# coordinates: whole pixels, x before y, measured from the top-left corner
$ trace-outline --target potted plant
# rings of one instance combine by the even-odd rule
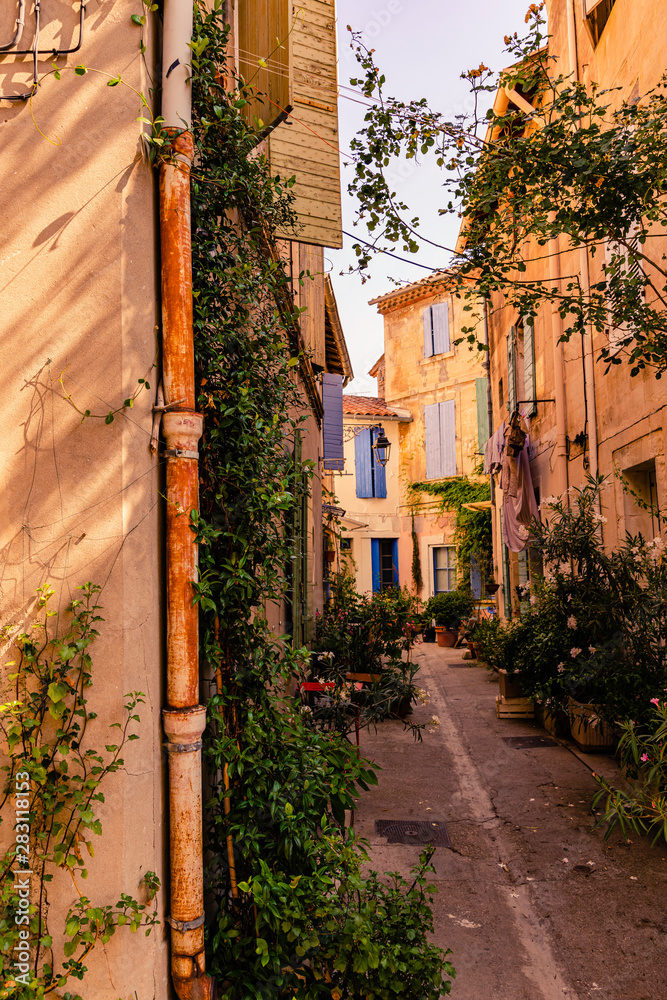
[[[435,620],[435,628],[438,645],[442,647],[453,647],[456,641],[459,627],[462,621],[471,616],[474,608],[474,599],[470,591],[457,590],[438,594],[428,600],[426,614]]]

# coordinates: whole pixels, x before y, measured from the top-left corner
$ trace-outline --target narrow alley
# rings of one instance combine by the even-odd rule
[[[362,737],[362,753],[380,766],[378,787],[363,795],[354,823],[357,834],[370,840],[372,866],[380,871],[399,871],[406,876],[422,850],[417,844],[399,845],[376,833],[376,820],[444,821],[452,847],[438,846],[434,858],[436,895],[433,906],[437,944],[450,949],[457,976],[450,994],[458,1000],[555,1000],[566,996],[570,1000],[663,1000],[667,995],[667,967],[664,936],[667,929],[667,851],[662,843],[653,848],[645,837],[626,844],[616,831],[605,844],[602,829],[595,830],[590,805],[595,789],[593,769],[612,779],[619,773],[613,757],[581,754],[572,743],[554,742],[533,721],[497,720],[494,707],[498,686],[486,668],[462,659],[461,651],[422,645],[415,652],[421,668],[416,681],[430,693],[428,704],[416,706],[412,721],[426,723],[435,715],[440,724],[425,726],[422,743],[415,743],[400,721],[389,721]],[[516,748],[507,739],[536,735],[546,741],[541,747]]]

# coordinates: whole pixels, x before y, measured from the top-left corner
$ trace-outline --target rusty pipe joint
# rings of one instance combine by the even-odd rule
[[[199,457],[198,444],[203,432],[203,416],[192,410],[171,409],[164,412],[162,418],[162,432],[166,445],[165,458],[188,458],[196,461]]]
[[[180,1000],[212,1000],[215,982],[205,972],[204,929],[204,893],[202,863],[202,788],[201,757],[202,737],[206,722],[206,710],[202,705],[179,709],[163,709],[163,724],[167,742],[169,777],[171,892],[169,923],[171,927],[171,970],[174,987]]]

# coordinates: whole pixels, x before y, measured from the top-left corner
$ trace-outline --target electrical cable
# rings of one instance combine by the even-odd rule
[[[10,95],[0,94],[0,100],[14,102],[27,101],[33,96],[39,85],[38,63],[40,55],[50,55],[56,58],[78,52],[82,46],[86,5],[86,0],[80,0],[79,15],[79,34],[77,44],[67,49],[61,49],[54,47],[47,49],[39,49],[39,43],[41,24],[41,0],[35,0],[34,7],[34,37],[32,46],[28,49],[21,50],[12,47],[21,40],[24,23],[17,18],[17,31],[14,42],[9,46],[0,46],[0,52],[10,56],[17,55],[32,55],[33,76],[30,89],[23,93]],[[19,0],[19,19],[23,12],[24,0]]]

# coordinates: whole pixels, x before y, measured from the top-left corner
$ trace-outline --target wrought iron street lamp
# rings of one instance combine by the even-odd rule
[[[384,428],[380,425],[377,429],[378,432],[372,447],[375,453],[376,460],[382,467],[386,467],[388,463],[391,449],[391,444],[385,434]]]

